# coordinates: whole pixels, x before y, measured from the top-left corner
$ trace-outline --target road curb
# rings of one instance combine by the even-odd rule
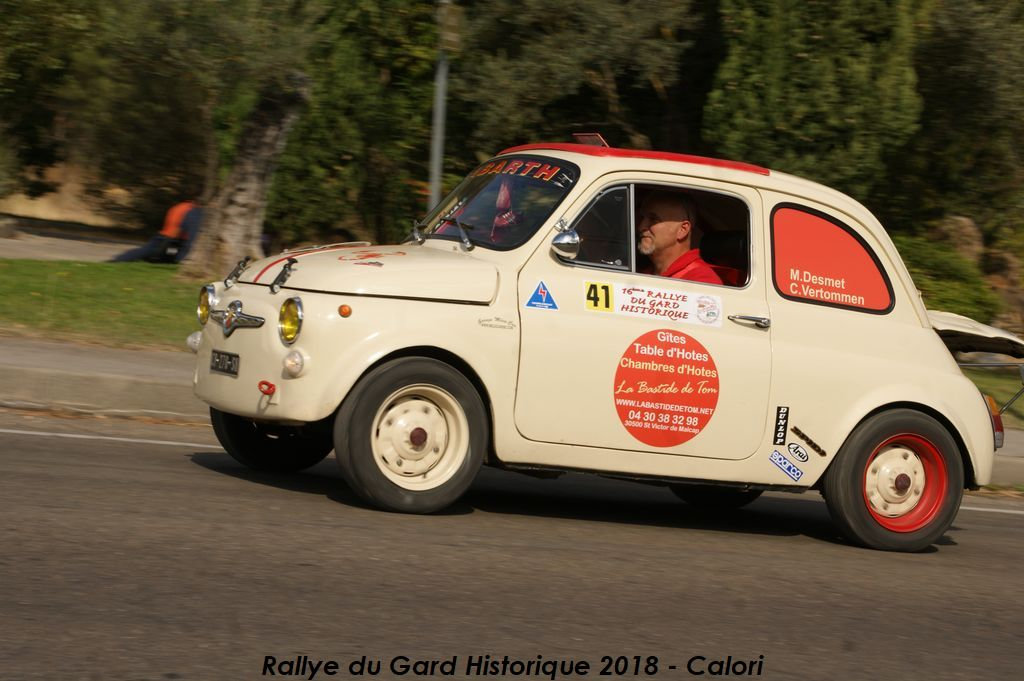
[[[995,457],[990,485],[1000,487],[1017,487],[1024,486],[1024,457],[1011,455],[1000,454],[1000,450],[998,450]]]
[[[127,417],[144,417],[193,423],[208,421],[208,407],[193,394],[191,376],[179,381],[156,380],[152,378],[91,372],[87,373],[56,369],[7,365],[3,367],[4,385],[0,390],[0,407],[97,414]]]

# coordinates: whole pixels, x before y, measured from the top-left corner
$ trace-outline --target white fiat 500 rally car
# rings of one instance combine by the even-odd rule
[[[572,144],[535,144],[508,149],[474,170],[400,245],[334,244],[241,263],[225,280],[203,287],[197,311],[202,330],[189,339],[198,356],[194,392],[211,406],[212,425],[228,454],[252,469],[286,472],[308,468],[335,450],[344,480],[363,498],[384,509],[422,513],[445,508],[466,491],[483,463],[526,472],[585,471],[667,485],[687,503],[720,509],[741,506],[767,490],[820,490],[837,525],[855,542],[879,549],[918,551],[938,539],[954,521],[964,489],[987,483],[1003,432],[998,410],[960,371],[951,350],[982,350],[1024,356],[1024,341],[954,314],[928,312],[888,235],[867,210],[849,197],[815,183],[752,165],[676,154]],[[700,253],[721,284],[658,276],[638,249],[637,208],[652,191],[686,196]]]

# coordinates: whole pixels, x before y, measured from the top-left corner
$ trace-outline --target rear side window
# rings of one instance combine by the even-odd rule
[[[891,312],[894,303],[892,286],[877,256],[859,234],[838,219],[805,206],[793,204],[780,204],[773,209],[771,223],[774,286],[780,295],[790,300],[879,314]]]

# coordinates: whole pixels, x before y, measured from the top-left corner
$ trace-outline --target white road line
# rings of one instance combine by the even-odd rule
[[[83,439],[100,440],[170,446],[194,447],[209,449],[222,449],[219,445],[215,445],[187,442],[156,440],[80,434],[17,430],[9,429],[0,429],[0,433],[52,437],[57,437],[77,439]]]
[[[999,513],[1019,515],[1024,515],[1024,510],[1016,510],[978,507],[966,506],[961,506],[958,510]],[[801,498],[802,501],[813,503],[825,503],[824,499],[820,498]],[[768,497],[774,499],[784,499],[783,495],[779,494],[778,496]]]
[[[975,511],[997,513],[1004,513],[1009,514],[1024,515],[1024,510],[997,509],[991,508],[983,508],[977,507],[961,506],[961,510]]]
[[[1019,515],[1024,515],[1024,510],[1001,509],[965,506],[961,506],[959,510],[1000,513]],[[802,498],[801,500],[806,502],[823,504],[825,503],[824,499],[818,498]],[[774,499],[785,499],[781,494],[778,496],[768,497]]]

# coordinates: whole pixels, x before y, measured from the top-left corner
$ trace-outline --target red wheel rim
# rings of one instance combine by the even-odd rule
[[[862,475],[862,493],[866,507],[876,522],[886,529],[894,532],[907,533],[916,531],[925,527],[934,519],[941,509],[948,485],[948,474],[945,462],[938,448],[928,439],[916,434],[901,434],[892,437],[879,444],[869,457]],[[868,484],[872,477],[872,466],[884,456],[890,456],[884,452],[895,446],[903,448],[915,456],[924,475],[923,485],[920,490],[920,498],[912,508],[898,515],[886,515],[876,510],[869,496],[876,485]],[[912,487],[908,490],[913,493]]]

